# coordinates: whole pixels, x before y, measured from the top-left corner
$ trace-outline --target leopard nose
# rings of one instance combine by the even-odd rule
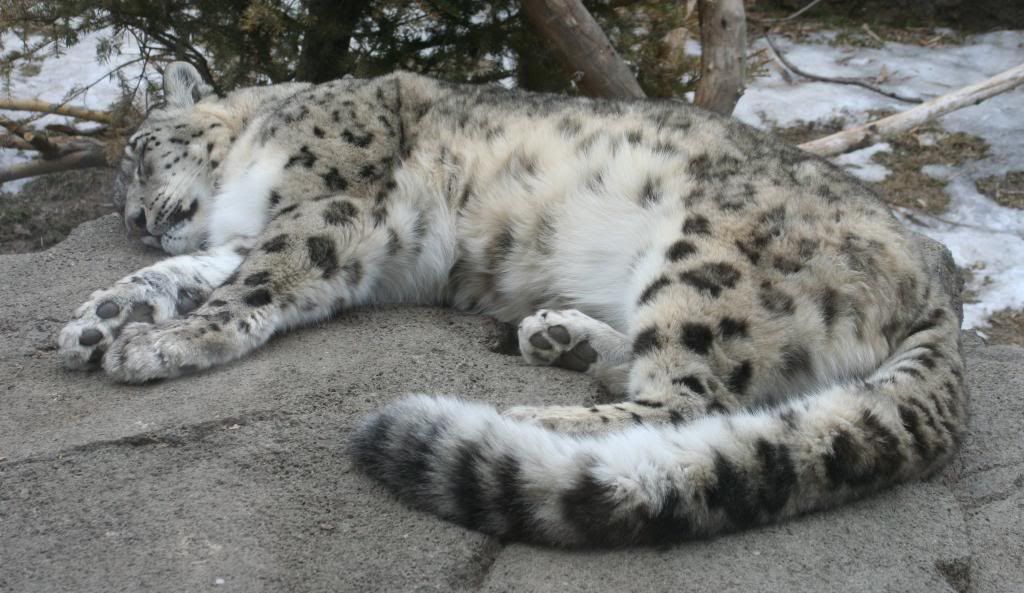
[[[133,234],[140,236],[151,236],[147,228],[147,224],[146,215],[144,210],[139,210],[136,214],[127,217],[127,224],[129,231]]]

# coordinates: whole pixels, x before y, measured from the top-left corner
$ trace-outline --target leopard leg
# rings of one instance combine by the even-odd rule
[[[705,416],[776,404],[795,393],[812,393],[837,381],[857,378],[888,354],[885,350],[859,340],[853,305],[841,315],[823,314],[820,299],[795,297],[817,270],[808,268],[802,276],[740,263],[734,265],[719,261],[716,256],[732,246],[716,244],[708,237],[704,248],[716,258],[704,263],[695,255],[678,263],[666,260],[665,267],[639,285],[653,284],[658,289],[642,291],[654,295],[633,305],[630,323],[631,363],[625,401],[612,404],[511,409],[509,414],[562,432],[583,433],[610,431],[637,424],[685,424]],[[671,276],[677,281],[661,280]]]
[[[264,344],[274,333],[325,318],[351,306],[374,302],[403,300],[403,293],[442,292],[445,278],[428,265],[417,264],[429,249],[425,244],[423,217],[430,215],[410,207],[395,207],[383,221],[367,204],[340,194],[326,198],[299,203],[282,211],[269,224],[239,268],[218,287],[203,305],[185,317],[151,325],[129,325],[112,345],[104,361],[104,369],[117,381],[136,382],[182,375],[239,358]]]
[[[247,249],[246,241],[238,240],[204,252],[168,258],[123,278],[109,288],[94,292],[87,301],[76,309],[73,320],[65,325],[58,337],[58,354],[64,366],[71,369],[85,369],[98,367],[105,353],[128,324],[148,325],[188,314],[206,300],[215,287],[221,284],[240,264]]]

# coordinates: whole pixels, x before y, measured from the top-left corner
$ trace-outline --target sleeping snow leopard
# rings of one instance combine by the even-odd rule
[[[179,376],[239,358],[281,331],[371,303],[438,303],[516,323],[525,361],[588,373],[622,399],[619,404],[505,410],[457,399],[416,395],[390,404],[363,422],[349,445],[355,464],[413,506],[502,538],[569,546],[668,542],[744,528],[839,504],[897,482],[927,475],[952,457],[965,424],[966,402],[956,309],[948,287],[929,273],[922,248],[865,186],[828,163],[727,118],[676,102],[591,100],[449,84],[407,73],[318,85],[286,84],[213,96],[190,65],[175,63],[165,73],[165,104],[152,111],[127,145],[122,165],[126,225],[145,242],[174,255],[91,295],[59,335],[59,354],[69,368],[102,367],[115,381],[136,382]]]

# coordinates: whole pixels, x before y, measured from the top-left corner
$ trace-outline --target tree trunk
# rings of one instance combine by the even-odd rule
[[[351,37],[358,23],[371,3],[360,0],[306,0],[305,3],[311,23],[309,28],[306,32],[296,71],[296,80],[320,83],[340,78],[352,70],[349,61]]]
[[[619,98],[641,98],[645,95],[629,68],[617,53],[600,27],[579,0],[522,0],[522,8],[529,22],[536,31],[555,51],[563,65],[571,72],[579,87],[585,94],[596,97]]]
[[[726,115],[730,115],[744,89],[746,44],[746,25],[743,0],[699,0],[698,5],[702,47],[701,76],[695,93],[695,105]]]

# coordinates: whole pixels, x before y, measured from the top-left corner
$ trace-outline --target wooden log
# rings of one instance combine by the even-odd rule
[[[989,98],[1010,90],[1024,83],[1024,63],[983,81],[951,92],[899,113],[799,145],[805,151],[822,156],[832,156],[867,146],[916,127],[930,120],[964,107],[977,104]]]

